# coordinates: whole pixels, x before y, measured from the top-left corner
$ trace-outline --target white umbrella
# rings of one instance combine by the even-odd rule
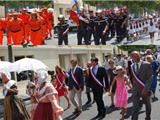
[[[42,69],[47,70],[48,68],[44,63],[39,60],[30,58],[24,58],[22,59],[17,61],[13,63],[10,67],[10,71],[15,71],[19,73],[23,71],[31,70],[36,71]]]
[[[0,61],[0,71],[4,69],[9,69],[9,67],[13,64],[7,61]]]

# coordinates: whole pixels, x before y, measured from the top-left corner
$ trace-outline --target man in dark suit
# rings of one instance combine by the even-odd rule
[[[108,77],[106,73],[106,71],[104,67],[99,66],[98,62],[98,58],[93,58],[92,57],[91,62],[92,67],[90,68],[89,81],[88,81],[92,89],[94,97],[94,99],[97,105],[98,114],[97,114],[96,118],[102,118],[100,117],[104,118],[105,117],[106,109],[104,105],[103,96],[103,91],[104,89],[107,90],[109,85],[108,81]]]
[[[132,99],[133,97],[133,109],[132,120],[138,120],[138,113],[140,104],[140,100],[141,96],[145,105],[146,111],[146,116],[145,120],[151,120],[150,115],[151,115],[151,111],[150,94],[151,79],[152,75],[152,69],[150,64],[141,60],[141,58],[139,52],[135,51],[133,53],[132,51],[131,57],[133,61],[133,63],[131,67],[133,80]]]
[[[74,112],[75,113],[80,113],[82,110],[82,97],[81,99],[83,89],[84,87],[84,81],[83,72],[82,68],[77,65],[77,61],[75,60],[71,60],[70,63],[71,63],[71,67],[69,73],[69,82],[68,80],[69,84],[69,93],[70,93],[69,95],[72,103],[76,108]],[[78,103],[75,99],[75,94],[77,94],[78,99]]]

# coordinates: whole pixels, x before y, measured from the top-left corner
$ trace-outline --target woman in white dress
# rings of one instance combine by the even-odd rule
[[[153,17],[150,17],[150,20],[148,26],[148,31],[150,35],[151,43],[152,45],[154,42],[154,34],[156,31],[156,27],[153,20]]]
[[[129,24],[128,33],[130,38],[132,42],[133,40],[135,36],[134,37],[135,31],[133,23],[131,23]]]

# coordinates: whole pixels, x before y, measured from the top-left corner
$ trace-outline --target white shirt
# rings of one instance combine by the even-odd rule
[[[134,63],[134,66],[137,73],[137,65],[138,63],[138,68],[140,69],[142,62],[142,60],[141,60],[137,63]]]

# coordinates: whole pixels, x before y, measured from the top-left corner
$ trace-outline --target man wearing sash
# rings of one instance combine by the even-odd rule
[[[74,112],[75,113],[80,113],[82,110],[82,97],[81,99],[83,89],[84,87],[84,82],[83,71],[81,67],[77,66],[77,61],[75,60],[71,60],[70,63],[71,63],[71,67],[69,73],[69,82],[68,80],[69,84],[69,93],[70,99],[72,103],[76,108]],[[75,95],[77,95],[78,99],[78,104],[77,101],[75,99]]]
[[[105,68],[101,66],[99,66],[98,62],[98,58],[92,58],[91,61],[92,68],[91,66],[90,71],[88,83],[89,82],[88,84],[91,86],[93,92],[95,103],[96,101],[98,113],[96,117],[94,118],[104,118],[105,116],[106,110],[103,99],[103,90],[105,89],[107,91],[109,85],[108,80],[108,76],[107,76]]]
[[[133,109],[132,120],[138,120],[138,115],[140,99],[142,96],[143,101],[145,105],[146,112],[146,116],[145,120],[151,120],[150,116],[151,114],[151,109],[150,96],[149,92],[150,93],[151,80],[152,72],[151,65],[148,63],[141,60],[140,55],[137,51],[133,51],[131,56],[133,61],[132,65],[131,66],[132,75],[133,79],[133,89],[132,93],[133,103]]]

